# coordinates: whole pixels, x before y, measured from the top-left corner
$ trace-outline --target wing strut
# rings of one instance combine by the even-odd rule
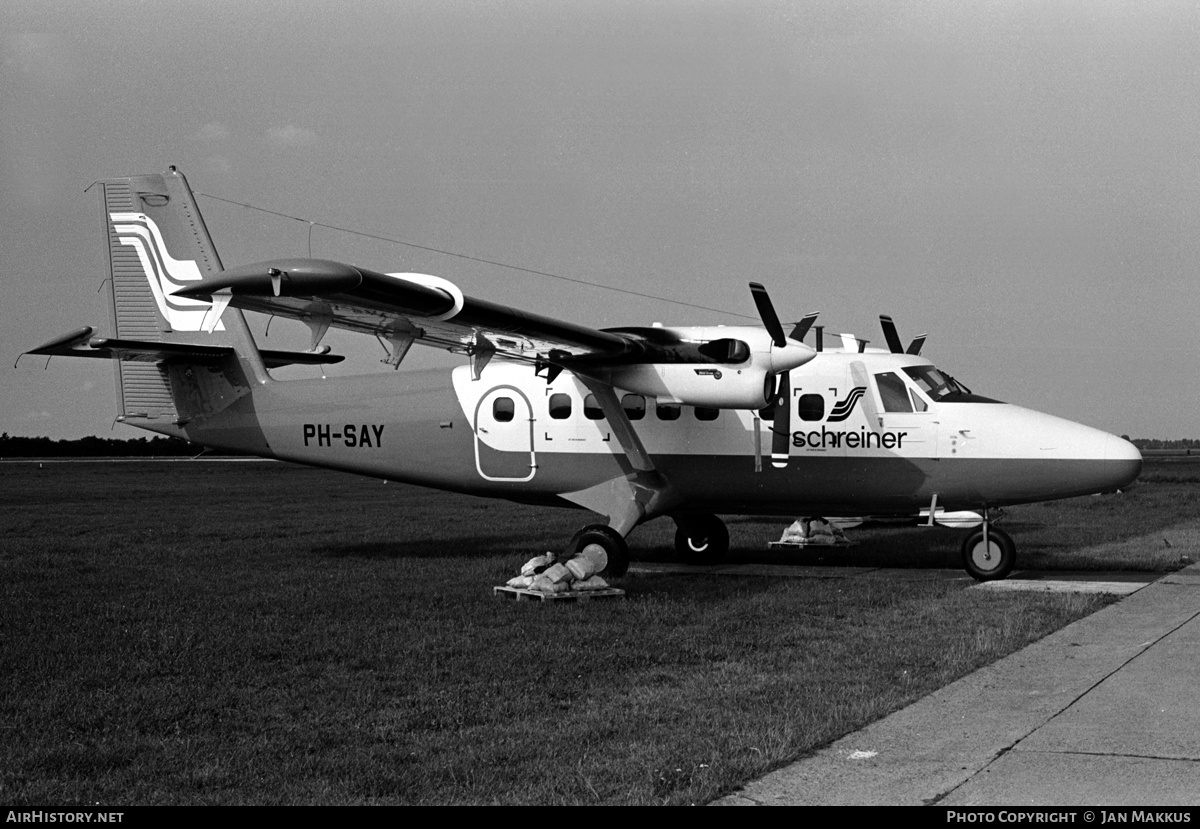
[[[616,395],[613,386],[578,373],[576,375],[595,396],[607,421],[614,432],[631,465],[635,470],[650,472],[655,471],[654,465]]]
[[[624,536],[642,521],[662,515],[680,506],[684,499],[670,482],[655,469],[653,462],[620,404],[612,385],[578,374],[576,375],[595,396],[634,471],[577,492],[561,493],[561,497],[607,517],[610,527]]]

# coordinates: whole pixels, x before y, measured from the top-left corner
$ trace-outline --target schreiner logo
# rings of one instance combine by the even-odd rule
[[[722,371],[715,369],[694,369],[695,373],[700,376],[712,376],[718,380],[722,378]]]
[[[832,449],[867,449],[872,448],[893,449],[902,448],[904,438],[910,433],[906,432],[875,432],[867,426],[860,426],[858,431],[832,431],[823,425],[820,431],[796,431],[792,433],[792,445],[797,448]],[[867,391],[866,387],[859,386],[852,389],[845,399],[837,402],[830,412],[827,423],[838,423],[847,420]]]
[[[202,276],[194,260],[177,260],[170,255],[160,230],[154,221],[144,214],[115,212],[109,214],[119,244],[131,247],[135,250],[160,312],[172,329],[179,331],[200,331],[211,304],[203,301],[173,296],[173,292],[189,283],[201,280]],[[224,325],[218,322],[215,330],[224,330]]]
[[[849,418],[858,402],[866,392],[866,387],[856,387],[850,391],[845,399],[836,403],[831,411],[826,421],[832,423],[844,421]]]

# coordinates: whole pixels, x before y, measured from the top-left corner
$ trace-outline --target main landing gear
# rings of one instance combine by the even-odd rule
[[[692,564],[710,564],[723,561],[729,549],[729,534],[726,525],[717,516],[706,514],[675,517],[677,529],[675,536],[675,549],[683,560]]]
[[[1015,544],[1005,532],[989,525],[985,521],[984,525],[970,532],[963,541],[961,548],[963,566],[969,575],[980,582],[1003,579],[1010,574],[1015,564]]]
[[[566,561],[578,555],[585,555],[594,560],[601,560],[605,562],[601,570],[596,574],[606,579],[617,578],[625,575],[629,567],[630,555],[628,546],[621,534],[607,525],[593,524],[584,527],[573,537],[560,560]]]

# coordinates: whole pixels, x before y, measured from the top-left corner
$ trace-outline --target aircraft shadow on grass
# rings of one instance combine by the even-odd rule
[[[539,552],[526,549],[525,539],[517,534],[509,537],[490,535],[479,536],[431,538],[321,545],[313,547],[313,552],[324,557],[333,558],[378,559],[386,560],[415,559],[460,558],[466,557],[483,558],[505,557],[513,559],[515,569]]]
[[[947,537],[944,544],[902,544],[907,550],[896,550],[897,545],[884,540],[874,540],[868,543],[837,547],[810,547],[802,549],[768,549],[758,546],[733,546],[721,564],[764,564],[800,567],[824,567],[915,569],[952,569],[957,567],[957,550],[954,539]],[[512,561],[514,571],[528,559],[543,552],[529,549],[520,537],[475,536],[449,539],[424,538],[420,539],[323,545],[312,548],[321,557],[375,560],[429,559],[474,557],[479,559],[502,558]],[[632,563],[676,561],[677,557],[673,549],[662,546],[640,550],[635,545]],[[705,572],[705,567],[696,567],[697,574]]]

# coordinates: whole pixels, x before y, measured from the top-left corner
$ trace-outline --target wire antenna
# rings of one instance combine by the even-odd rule
[[[424,245],[404,240],[317,221],[206,193],[196,190],[195,194],[218,201],[309,225],[309,255],[311,259],[311,240],[312,228],[316,226],[361,237],[405,246],[420,250],[498,267],[637,297],[670,303],[675,305],[753,320],[758,320],[753,316],[682,301],[566,276]]]

